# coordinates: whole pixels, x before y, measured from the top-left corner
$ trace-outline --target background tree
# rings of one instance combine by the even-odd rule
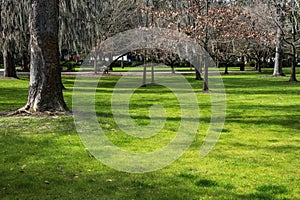
[[[282,69],[283,53],[284,32],[286,17],[286,4],[285,0],[274,0],[274,2],[276,9],[276,17],[275,21],[277,25],[276,44],[275,60],[273,76],[283,76],[284,74]]]
[[[270,2],[272,7],[273,5],[273,9],[270,9],[270,12],[273,13],[273,20],[276,26],[277,32],[276,30],[276,35],[275,39],[276,43],[275,60],[273,76],[280,76],[284,75],[283,70],[283,59],[287,57],[287,54],[290,58],[291,72],[290,81],[293,82],[297,81],[296,76],[297,54],[297,48],[299,48],[300,31],[299,26],[299,1],[293,0],[274,0]]]
[[[29,1],[27,0],[20,1],[6,0],[1,0],[0,9],[1,14],[0,21],[0,29],[1,33],[0,42],[2,49],[3,58],[4,64],[4,77],[16,77],[16,68],[15,64],[16,57],[20,57],[27,58],[28,56],[29,29],[28,26]],[[23,62],[26,67],[27,63]]]
[[[59,39],[60,49],[66,48],[76,50],[84,50],[87,55],[96,44],[99,43],[117,33],[133,28],[132,17],[134,17],[135,5],[132,0],[116,0],[112,1],[108,0],[98,1],[92,1],[64,0],[60,2],[60,26]]]
[[[296,74],[297,58],[297,48],[299,48],[300,32],[299,22],[300,18],[300,11],[299,2],[298,2],[294,0],[290,0],[288,4],[287,15],[288,21],[286,34],[284,36],[284,41],[287,43],[288,47],[288,54],[291,58],[291,75],[289,81],[292,82],[297,82]]]

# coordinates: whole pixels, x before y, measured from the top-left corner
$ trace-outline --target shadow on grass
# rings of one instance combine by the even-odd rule
[[[226,94],[230,95],[237,94],[254,94],[258,95],[260,94],[264,95],[273,94],[299,94],[299,90],[300,82],[295,83],[291,83],[286,80],[276,79],[266,79],[244,78],[246,77],[240,78],[232,77],[229,79],[224,79],[224,80],[226,87]],[[288,88],[285,90],[281,89],[286,86]]]
[[[300,127],[299,121],[300,117],[300,115],[283,115],[279,116],[246,116],[248,117],[228,116],[226,119],[226,123],[230,124],[231,123],[235,123],[242,124],[259,126],[264,125],[267,127],[271,125],[276,125],[280,126],[284,128],[294,129],[296,131],[289,134],[293,135],[299,133]]]
[[[1,167],[0,174],[0,193],[1,197],[9,199],[128,199],[202,199],[276,199],[278,196],[290,193],[284,185],[263,185],[256,188],[253,194],[239,194],[235,192],[236,186],[228,182],[221,182],[214,180],[209,176],[205,176],[201,173],[195,172],[185,171],[186,166],[181,169],[171,166],[165,169],[150,173],[140,174],[130,174],[116,171],[103,165],[87,152],[81,143],[76,131],[71,117],[57,119],[41,118],[36,119],[26,118],[9,122],[1,121],[0,136]]]
[[[156,172],[143,174],[129,174],[120,172],[107,168],[95,159],[86,151],[77,134],[71,118],[63,119],[41,119],[15,118],[15,119],[0,121],[0,161],[1,165],[0,174],[0,197],[6,199],[167,199],[268,199],[283,199],[292,192],[287,186],[266,184],[258,186],[245,195],[241,191],[243,183],[234,185],[228,180],[224,182],[214,180],[214,176],[206,175],[201,173],[193,173],[186,170],[191,166],[179,166],[175,164],[167,168]],[[299,130],[299,115],[290,115],[274,116],[262,114],[258,116],[243,116],[239,114],[248,107],[252,110],[297,110],[298,106],[287,106],[259,105],[249,105],[245,106],[232,106],[227,119],[228,123],[261,125],[262,124],[270,125],[274,124]],[[26,98],[27,90],[14,88],[0,91],[0,97],[5,94],[5,99],[12,98],[16,100],[4,103],[18,107],[24,103],[17,103],[16,94]],[[299,146],[287,145],[269,147],[275,151],[292,151],[299,150]],[[112,113],[105,111],[97,111],[98,115],[108,119],[112,119]],[[245,80],[240,79],[229,88],[233,94],[240,94],[242,90],[234,91],[235,86]],[[103,86],[111,88],[113,84],[107,81]],[[248,88],[247,84],[253,83],[250,78],[242,88]],[[273,94],[281,94],[285,91],[277,91]],[[145,119],[144,115],[137,115],[138,118]],[[225,129],[224,133],[229,133],[230,129]],[[241,110],[233,114],[232,110]],[[209,122],[209,118],[205,118],[204,122]],[[181,118],[173,118],[175,122]],[[236,146],[248,145],[240,143]],[[66,83],[72,85],[72,80]],[[297,92],[293,88],[291,92]],[[262,87],[267,87],[268,83]]]
[[[283,185],[262,185],[260,186],[255,188],[256,192],[249,194],[245,195],[241,195],[239,196],[240,198],[249,199],[261,199],[266,200],[283,199],[279,196],[289,193],[288,189]]]

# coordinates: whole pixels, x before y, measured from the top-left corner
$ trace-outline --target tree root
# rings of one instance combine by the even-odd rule
[[[68,116],[72,116],[73,113],[71,111],[63,112],[48,112],[50,111],[42,112],[31,112],[25,109],[26,108],[21,108],[21,109],[14,111],[9,111],[1,113],[0,112],[0,117],[27,117],[25,116],[34,117],[51,117]]]

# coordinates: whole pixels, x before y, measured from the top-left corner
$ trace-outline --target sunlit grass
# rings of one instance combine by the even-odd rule
[[[186,153],[174,163],[166,168],[155,172],[142,174],[130,174],[116,171],[105,166],[98,161],[86,151],[76,131],[72,117],[0,117],[0,197],[6,199],[300,199],[299,161],[300,157],[300,85],[296,83],[289,83],[287,78],[269,78],[269,71],[264,74],[253,73],[247,74],[224,75],[223,79],[226,87],[227,99],[227,117],[222,134],[217,144],[211,153],[203,159],[199,159],[199,151],[208,127],[210,116],[210,96],[200,92],[202,83],[194,80],[194,76],[185,76],[197,93],[201,115],[199,128],[194,142]],[[167,88],[159,86],[150,86],[136,90],[131,99],[130,114],[138,124],[147,125],[149,121],[149,107],[154,103],[162,103],[167,109],[167,123],[163,130],[155,137],[144,140],[131,137],[120,130],[113,119],[111,109],[111,99],[113,88],[120,77],[102,77],[97,93],[97,114],[101,126],[112,142],[126,150],[145,152],[152,151],[165,145],[172,139],[178,128],[178,121],[180,117],[178,103],[174,96]],[[8,80],[0,79],[0,111],[4,111],[17,109],[25,105],[27,97],[28,77],[21,77],[21,80]],[[66,103],[72,108],[72,89],[75,77],[64,77],[63,81],[68,90],[64,91]]]

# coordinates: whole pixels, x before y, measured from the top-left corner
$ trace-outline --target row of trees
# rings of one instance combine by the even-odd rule
[[[0,41],[5,69],[5,76],[16,76],[14,59],[17,55],[22,58],[22,64],[25,68],[30,61],[31,78],[28,102],[23,110],[34,111],[63,111],[67,109],[63,100],[61,89],[62,89],[59,62],[59,53],[62,48],[75,49],[84,49],[86,53],[100,42],[117,33],[137,27],[159,27],[172,29],[184,33],[204,47],[218,63],[224,63],[227,69],[229,64],[238,59],[243,61],[252,59],[256,61],[256,66],[259,71],[262,63],[269,59],[274,59],[274,76],[282,75],[282,63],[284,55],[288,55],[292,61],[290,81],[297,81],[296,76],[297,53],[299,38],[299,0],[293,0],[201,0],[143,0],[139,1],[133,0],[105,0],[101,1],[95,0],[82,1],[76,0],[24,0],[20,1],[10,0],[1,0],[0,9],[1,13],[0,24],[1,37]],[[152,51],[152,55],[164,55],[159,59],[169,63],[178,57],[170,52],[158,52]],[[208,82],[204,81],[204,90],[208,90]],[[207,71],[204,67],[204,75],[206,81],[208,75]],[[198,72],[202,70],[202,66],[194,66],[199,68]],[[199,72],[196,77],[201,78]]]
[[[225,74],[229,64],[238,59],[243,62],[246,60],[255,60],[257,70],[261,71],[262,64],[268,61],[274,62],[274,71],[273,76],[283,76],[282,67],[283,58],[289,58],[291,62],[291,76],[290,81],[296,81],[297,49],[298,49],[300,36],[299,31],[299,2],[296,0],[284,0],[262,1],[251,0],[237,1],[226,1],[190,0],[188,1],[170,1],[163,7],[157,7],[159,1],[150,1],[153,3],[143,9],[143,13],[152,19],[150,26],[171,28],[185,33],[202,45],[213,57],[217,63],[225,63]]]

